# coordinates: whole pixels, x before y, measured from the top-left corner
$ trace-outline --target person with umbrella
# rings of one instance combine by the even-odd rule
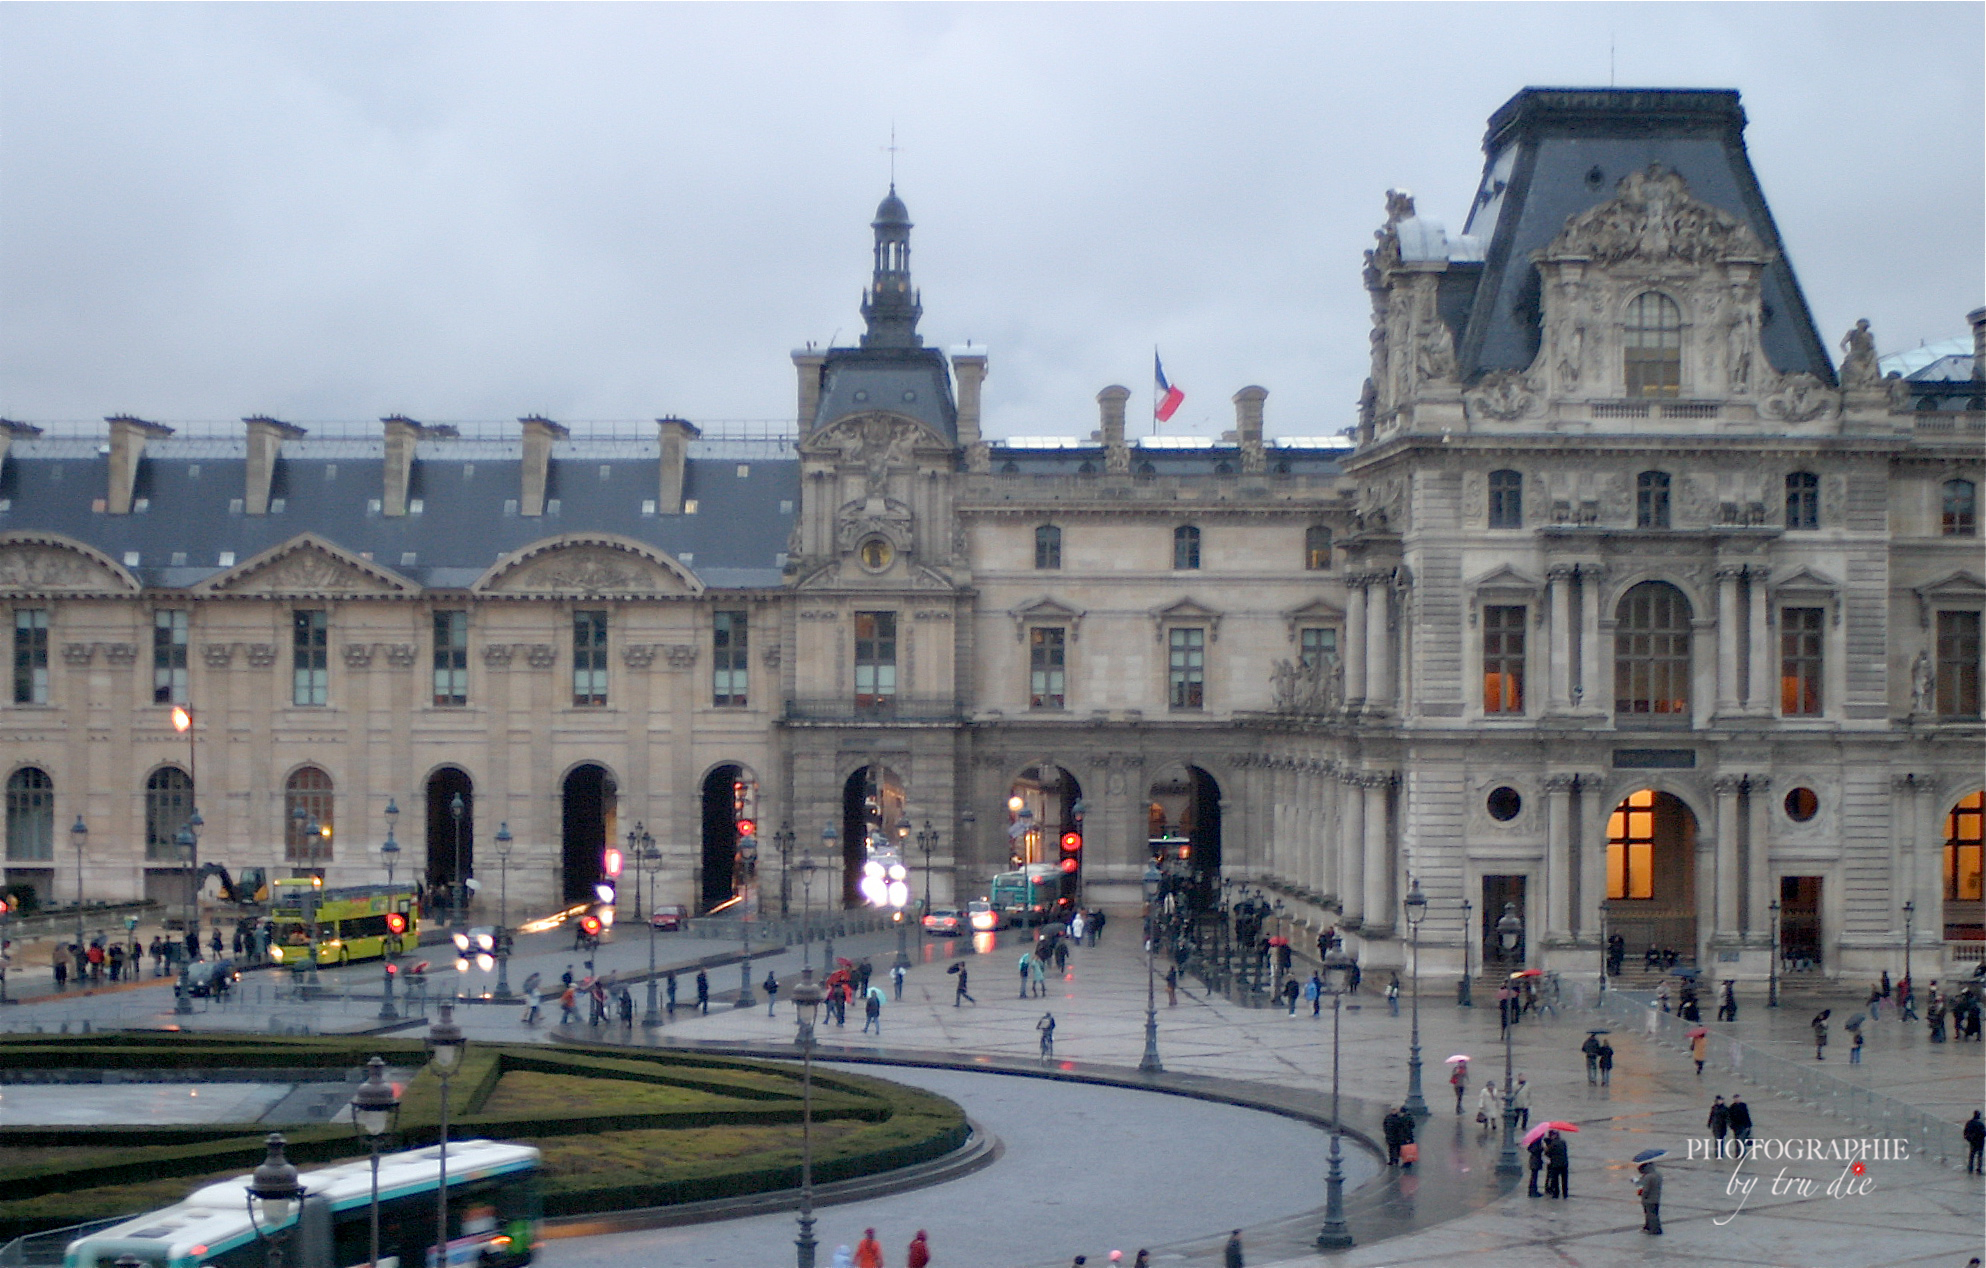
[[[1532,1198],[1537,1198],[1542,1196],[1539,1186],[1539,1177],[1546,1164],[1545,1155],[1544,1133],[1540,1131],[1525,1134],[1525,1147],[1529,1156],[1528,1169],[1528,1186],[1527,1195]]]
[[[1614,1062],[1615,1052],[1610,1043],[1602,1039],[1600,1045],[1598,1060],[1601,1086],[1610,1086],[1612,1069]]]
[[[1695,1066],[1695,1073],[1699,1078],[1702,1074],[1707,1053],[1707,1028],[1697,1026],[1687,1032],[1687,1036],[1691,1042],[1691,1051]]]
[[[1458,1054],[1448,1058],[1446,1063],[1453,1067],[1450,1078],[1450,1082],[1455,1094],[1455,1111],[1458,1116],[1462,1114],[1464,1100],[1468,1083],[1468,1056]]]
[[[1663,1230],[1660,1219],[1660,1206],[1663,1182],[1662,1174],[1654,1161],[1667,1152],[1663,1150],[1646,1150],[1634,1156],[1639,1171],[1636,1184],[1644,1215],[1643,1232],[1654,1235],[1661,1235]]]
[[[1569,1124],[1550,1123],[1539,1125],[1547,1131],[1544,1138],[1546,1162],[1546,1196],[1569,1200],[1569,1148],[1559,1129],[1563,1128],[1578,1129]]]

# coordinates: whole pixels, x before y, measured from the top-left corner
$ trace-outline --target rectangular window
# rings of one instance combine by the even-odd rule
[[[467,704],[468,668],[468,613],[464,611],[443,611],[433,613],[433,703],[437,706],[461,706]]]
[[[48,611],[44,609],[21,609],[15,611],[14,662],[14,701],[18,704],[47,704],[49,691],[48,660]]]
[[[1305,627],[1299,631],[1300,663],[1305,670],[1314,670],[1336,658],[1338,643],[1338,630],[1330,627]]]
[[[1818,716],[1822,711],[1823,608],[1786,608],[1781,610],[1781,712],[1788,716]]]
[[[855,615],[855,703],[858,709],[888,709],[893,703],[897,688],[897,652],[896,613],[892,611],[857,611]]]
[[[713,705],[720,707],[745,707],[748,703],[749,655],[748,628],[748,613],[744,611],[718,611],[713,614]]]
[[[184,610],[157,610],[154,614],[153,658],[154,662],[154,702],[160,704],[184,704],[188,698],[188,613]]]
[[[1484,680],[1483,709],[1486,714],[1522,713],[1524,708],[1525,643],[1527,607],[1493,605],[1483,608],[1483,664]]]
[[[1040,570],[1056,570],[1062,568],[1062,535],[1059,526],[1043,525],[1035,528],[1035,569]]]
[[[1493,529],[1520,529],[1523,523],[1522,500],[1522,474],[1511,470],[1499,470],[1489,473],[1488,526]]]
[[[293,613],[293,704],[300,706],[325,706],[328,701],[328,613],[322,610],[298,610]]]
[[[1177,628],[1169,631],[1169,706],[1176,710],[1198,710],[1204,707],[1205,634],[1204,628]]]
[[[1061,709],[1065,707],[1066,632],[1063,627],[1034,628],[1030,632],[1030,707],[1036,709]]]
[[[603,706],[607,704],[608,674],[607,611],[574,611],[573,635],[573,702],[575,706]]]
[[[1980,713],[1981,613],[1976,611],[1942,611],[1937,614],[1936,708],[1939,715],[1946,717],[1977,717]]]

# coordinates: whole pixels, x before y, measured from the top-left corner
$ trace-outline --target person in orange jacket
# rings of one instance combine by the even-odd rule
[[[882,1249],[876,1237],[876,1230],[872,1227],[865,1229],[863,1238],[857,1245],[854,1260],[855,1268],[884,1268],[884,1258]]]

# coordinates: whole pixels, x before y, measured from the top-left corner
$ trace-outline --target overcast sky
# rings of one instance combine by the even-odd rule
[[[421,419],[790,419],[793,347],[856,336],[874,206],[887,187],[893,123],[928,343],[990,345],[989,434],[1088,434],[1100,387],[1121,381],[1145,399],[1154,344],[1189,397],[1172,430],[1220,431],[1243,384],[1267,386],[1270,434],[1326,434],[1350,423],[1367,354],[1368,309],[1358,270],[1393,185],[1457,233],[1479,174],[1486,116],[1525,85],[1732,86],[1744,92],[1751,155],[1826,342],[1866,315],[1885,351],[1960,334],[1982,295],[1982,5],[1960,4],[791,5],[17,4],[0,5],[0,414],[37,423],[126,413],[182,423],[264,413],[307,424],[402,413]]]

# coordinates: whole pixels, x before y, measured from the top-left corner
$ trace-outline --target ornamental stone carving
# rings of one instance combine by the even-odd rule
[[[526,647],[525,652],[526,663],[532,668],[541,670],[550,668],[556,663],[557,655],[556,648],[549,644],[531,644]]]
[[[127,666],[135,663],[137,656],[137,648],[135,644],[127,643],[111,643],[103,645],[107,662],[114,666]]]
[[[19,535],[0,539],[0,589],[35,592],[67,591],[131,593],[136,589],[127,576],[81,549]]]
[[[386,646],[385,653],[390,667],[403,669],[413,667],[417,653],[415,646],[411,644],[392,644]]]
[[[1338,656],[1326,653],[1309,661],[1278,659],[1272,671],[1272,710],[1279,713],[1313,716],[1328,716],[1340,714],[1343,708],[1343,666]]]
[[[762,664],[768,669],[778,669],[782,662],[782,653],[781,648],[777,643],[765,648],[761,655]]]
[[[342,652],[344,663],[347,668],[356,670],[369,668],[372,660],[373,650],[372,645],[352,643],[345,645]]]
[[[74,666],[82,666],[90,664],[94,656],[95,645],[87,643],[66,643],[62,649],[63,659],[66,664]]]
[[[608,534],[573,534],[545,541],[501,558],[472,587],[483,592],[592,596],[699,593],[703,585],[695,574],[657,548],[635,540]]]
[[[622,657],[625,666],[631,669],[640,670],[648,669],[655,659],[656,647],[652,644],[627,644],[622,649]]]
[[[247,644],[246,653],[249,664],[255,668],[269,668],[275,664],[277,657],[277,649],[273,644],[261,643]]]
[[[1616,198],[1571,218],[1543,254],[1554,257],[1581,256],[1603,265],[1635,260],[1710,263],[1735,258],[1765,260],[1770,253],[1744,220],[1692,198],[1681,175],[1656,162],[1623,178],[1616,186]]]
[[[1782,377],[1776,390],[1765,398],[1760,407],[1761,413],[1769,418],[1794,423],[1809,422],[1832,415],[1838,409],[1838,394],[1814,375],[1804,371]]]
[[[1839,371],[1839,379],[1843,389],[1879,386],[1881,379],[1871,325],[1867,319],[1862,319],[1844,335],[1839,345],[1844,355]]]
[[[663,654],[670,669],[677,671],[687,670],[694,666],[698,657],[698,647],[694,644],[670,644],[662,648]]]
[[[370,594],[411,592],[415,587],[386,570],[308,532],[193,587],[198,591],[233,594],[314,596],[328,594]]]
[[[836,544],[840,551],[851,551],[862,541],[873,536],[884,537],[899,551],[908,550],[914,543],[912,530],[913,514],[903,503],[879,495],[848,503],[837,513]]]
[[[1485,418],[1507,422],[1516,420],[1537,412],[1540,406],[1540,398],[1536,389],[1521,372],[1507,369],[1499,369],[1486,374],[1477,385],[1464,393],[1464,402],[1471,418]]]
[[[483,659],[486,667],[493,669],[506,669],[511,666],[515,650],[507,644],[489,644],[483,648]]]
[[[210,668],[219,670],[229,668],[232,659],[233,647],[228,644],[210,643],[203,645],[202,654],[205,664]]]

